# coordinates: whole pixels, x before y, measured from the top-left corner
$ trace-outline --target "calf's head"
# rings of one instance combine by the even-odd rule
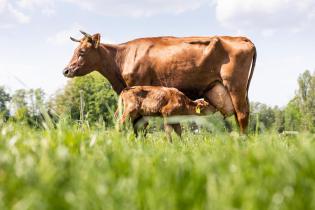
[[[80,32],[85,36],[80,40],[78,40],[74,38],[70,37],[71,40],[79,43],[79,45],[75,50],[73,55],[69,63],[63,71],[64,76],[70,78],[78,76],[83,76],[95,70],[98,70],[101,66],[101,56],[99,51],[100,39],[100,34],[98,34],[90,35],[82,31]]]
[[[199,99],[194,101],[196,105],[196,113],[199,114],[207,114],[215,112],[216,110],[213,106],[203,99]]]
[[[203,99],[199,99],[194,101],[196,105],[196,112],[199,112],[206,108],[209,104],[208,102],[207,102]]]

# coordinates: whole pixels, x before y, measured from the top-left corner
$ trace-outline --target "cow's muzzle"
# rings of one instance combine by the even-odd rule
[[[71,69],[67,67],[63,70],[63,75],[66,77],[73,77],[73,74]]]

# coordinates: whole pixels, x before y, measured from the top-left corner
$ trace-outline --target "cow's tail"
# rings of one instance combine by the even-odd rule
[[[256,63],[257,53],[256,48],[257,47],[253,46],[254,55],[253,56],[251,68],[249,78],[248,76],[247,89],[246,87],[247,91],[247,95],[248,93],[248,89],[249,91],[250,84],[254,71]]]

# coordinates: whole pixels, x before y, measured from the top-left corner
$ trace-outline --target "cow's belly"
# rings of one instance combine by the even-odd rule
[[[199,98],[203,93],[214,81],[218,80],[218,78],[210,75],[204,74],[200,74],[197,73],[193,74],[185,74],[177,75],[173,77],[162,80],[161,85],[164,86],[170,87],[174,87],[180,90],[186,94],[191,96],[189,97],[196,96],[192,98]]]
[[[196,69],[190,71],[186,70],[178,71],[180,70],[157,71],[159,72],[147,70],[148,73],[139,72],[132,75],[129,75],[126,79],[126,75],[124,78],[128,86],[145,85],[159,86],[172,87],[177,88],[190,98],[195,99],[202,97],[205,90],[210,87],[213,82],[220,80],[220,74],[213,74],[209,71],[203,71]]]
[[[191,49],[192,52],[185,53],[181,51],[179,53],[171,54],[166,51],[164,57],[160,54],[152,56],[144,57],[126,68],[122,74],[125,81],[128,86],[143,85],[163,86],[168,87],[174,87],[180,90],[191,98],[197,98],[201,97],[204,91],[215,81],[221,80],[220,69],[221,67],[216,59],[205,62],[203,51],[199,49]]]

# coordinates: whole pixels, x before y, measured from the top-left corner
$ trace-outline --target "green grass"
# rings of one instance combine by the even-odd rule
[[[46,130],[35,130],[15,124],[0,125],[0,209],[28,210],[45,209],[61,210],[66,209],[83,210],[102,209],[106,210],[117,209],[121,210],[146,209],[186,210],[201,209],[221,210],[228,209],[268,209],[272,210],[285,209],[315,209],[315,136],[307,133],[294,137],[284,137],[277,134],[266,134],[255,136],[241,137],[237,135],[204,133],[195,135],[185,131],[182,141],[175,137],[173,145],[167,141],[163,132],[150,133],[146,138],[136,139],[131,132],[119,133],[114,130],[94,129],[79,129],[61,122],[56,129]]]

